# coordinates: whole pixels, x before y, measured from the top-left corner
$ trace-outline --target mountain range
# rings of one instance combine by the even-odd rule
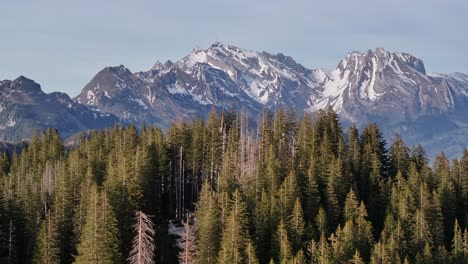
[[[459,155],[468,144],[468,75],[460,73],[441,74],[427,73],[423,61],[407,53],[393,52],[380,48],[363,52],[351,52],[331,70],[321,69],[308,69],[287,55],[252,51],[217,42],[205,49],[196,48],[188,55],[177,61],[158,62],[148,71],[134,73],[122,65],[115,67],[107,67],[97,73],[74,99],[63,93],[44,93],[38,84],[22,76],[13,81],[0,81],[0,140],[14,142],[30,138],[34,128],[39,130],[48,127],[56,127],[65,138],[79,131],[112,126],[115,122],[141,124],[156,124],[166,129],[176,119],[190,120],[199,116],[206,117],[211,109],[226,110],[232,109],[246,111],[254,119],[265,107],[274,111],[279,108],[294,109],[300,114],[333,107],[345,125],[354,123],[360,128],[371,122],[376,122],[382,129],[384,135],[389,141],[397,131],[410,146],[421,142],[431,157],[443,150],[449,156]]]

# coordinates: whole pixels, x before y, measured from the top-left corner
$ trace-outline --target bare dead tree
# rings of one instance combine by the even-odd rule
[[[129,256],[128,260],[130,264],[154,264],[154,251],[155,247],[154,242],[154,238],[155,232],[153,223],[149,216],[138,210],[135,214],[135,218],[136,222],[133,226],[134,232],[136,233]]]
[[[50,198],[52,195],[54,191],[55,183],[55,169],[53,165],[48,162],[47,161],[43,174],[42,178],[41,195],[43,196],[43,200],[44,212],[43,210],[44,216],[46,213],[49,209]]]
[[[16,249],[15,245],[16,241],[16,237],[15,233],[16,229],[14,224],[12,220],[10,218],[9,226],[8,245],[8,264],[13,264],[17,263],[16,253]]]
[[[189,223],[189,216],[187,216],[187,220],[183,222],[185,232],[181,238],[181,246],[182,250],[179,254],[179,263],[184,264],[192,264],[196,263],[196,226]]]

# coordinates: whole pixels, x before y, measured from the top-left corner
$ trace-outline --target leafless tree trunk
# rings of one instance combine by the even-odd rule
[[[184,264],[192,264],[196,263],[196,229],[195,225],[190,225],[189,222],[189,216],[187,216],[187,220],[182,222],[184,226],[185,232],[181,239],[182,250],[179,254],[179,263]]]
[[[8,248],[8,263],[11,264],[15,264],[17,261],[16,257],[15,242],[15,226],[12,220],[10,218],[9,229]]]
[[[149,216],[138,210],[135,214],[136,223],[132,226],[136,234],[133,243],[128,260],[130,264],[151,264],[155,263],[154,258],[154,250],[155,248],[154,243],[154,239],[155,231],[151,220]]]

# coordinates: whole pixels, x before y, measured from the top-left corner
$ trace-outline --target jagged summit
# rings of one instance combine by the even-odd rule
[[[19,129],[31,126],[43,126],[67,124],[67,131],[72,132],[91,127],[109,125],[110,120],[138,124],[157,124],[166,128],[176,119],[190,120],[199,116],[206,117],[211,109],[224,110],[232,109],[245,112],[254,120],[263,109],[294,108],[300,114],[307,112],[312,113],[332,106],[345,123],[354,123],[361,127],[369,122],[378,122],[388,137],[397,131],[409,142],[430,142],[433,148],[439,147],[440,132],[450,136],[450,141],[462,138],[466,141],[457,141],[453,148],[458,149],[465,146],[468,140],[463,129],[468,126],[468,76],[461,73],[445,74],[435,73],[427,74],[422,60],[406,52],[393,52],[381,47],[361,52],[349,52],[332,70],[312,69],[303,66],[287,54],[248,50],[224,43],[217,42],[205,48],[195,48],[187,55],[176,61],[156,62],[150,70],[134,73],[122,65],[101,69],[72,101],[66,94],[57,93],[45,94],[37,83],[23,76],[11,81],[0,81],[0,123],[0,139],[8,139],[17,134],[22,136]]]
[[[103,113],[113,114],[124,120],[136,123],[156,123],[164,127],[168,127],[173,120],[180,118],[190,119],[200,115],[205,117],[211,108],[244,110],[254,117],[265,107],[272,109],[293,107],[300,113],[317,111],[331,106],[338,112],[344,122],[355,123],[360,126],[372,121],[385,123],[384,127],[389,135],[397,131],[403,135],[408,134],[417,126],[428,126],[427,120],[450,122],[443,127],[459,127],[460,122],[464,123],[468,104],[468,77],[463,74],[427,74],[422,60],[410,54],[402,52],[393,52],[380,47],[362,52],[357,51],[349,53],[331,70],[306,68],[287,55],[281,53],[275,54],[244,49],[221,42],[216,42],[205,48],[194,48],[189,54],[174,62],[168,61],[164,63],[157,61],[150,71],[132,73],[123,67],[108,68],[98,73],[75,99],[79,102]]]
[[[68,95],[59,92],[55,92],[48,94],[43,92],[39,84],[24,76],[21,76],[12,81],[6,80],[0,82],[0,141],[17,142],[30,138],[35,130],[40,130],[48,128],[58,128],[62,135],[66,137],[78,131],[90,129],[104,128],[107,125],[111,125],[119,120],[116,117],[109,114],[96,112],[72,100]]]
[[[358,121],[355,113],[357,105],[361,114],[374,109],[377,101],[385,101],[393,107],[410,97],[412,102],[400,116],[398,120],[405,119],[409,115],[416,114],[429,105],[442,111],[451,107],[452,101],[429,98],[435,93],[442,93],[448,89],[442,87],[435,92],[432,77],[427,75],[423,61],[404,52],[391,52],[381,47],[363,52],[352,52],[347,54],[334,70],[307,69],[290,57],[281,53],[273,54],[248,50],[220,42],[216,42],[206,48],[195,48],[186,56],[175,62],[168,61],[164,63],[157,61],[150,71],[133,74],[124,67],[106,68],[97,74],[76,99],[84,104],[95,106],[99,109],[106,109],[110,105],[122,105],[111,101],[125,97],[127,102],[134,104],[133,111],[119,111],[113,113],[134,116],[139,121],[137,108],[143,108],[144,112],[153,112],[155,107],[156,94],[165,108],[177,113],[174,109],[193,104],[205,106],[212,105],[222,108],[232,106],[228,102],[235,99],[255,110],[264,106],[271,108],[294,105],[298,109],[312,112],[330,106],[353,121]],[[170,104],[162,100],[165,95],[170,96]],[[151,114],[157,119],[166,113]],[[428,101],[438,101],[438,105]]]
[[[358,61],[365,64],[373,63],[372,59],[384,70],[383,68],[387,67],[396,71],[401,72],[401,67],[409,67],[412,69],[417,71],[422,74],[426,74],[425,66],[422,60],[410,54],[402,52],[392,52],[381,47],[377,47],[374,51],[368,50],[364,53],[356,51],[347,54],[346,58],[341,61],[337,66],[343,68],[350,62]]]

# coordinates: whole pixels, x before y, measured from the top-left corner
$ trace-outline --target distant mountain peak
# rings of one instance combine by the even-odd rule
[[[402,52],[392,52],[383,48],[379,47],[374,50],[367,50],[367,52],[363,53],[356,51],[347,54],[346,58],[340,61],[337,67],[338,68],[344,71],[346,67],[350,72],[355,71],[367,66],[369,68],[375,68],[377,71],[382,72],[386,70],[390,70],[400,75],[407,73],[413,70],[420,74],[425,75],[426,73],[424,64],[422,60],[410,54]]]
[[[113,114],[128,122],[141,123],[157,123],[165,128],[176,118],[188,119],[206,115],[211,108],[244,110],[255,116],[265,107],[274,110],[280,107],[287,108],[293,107],[300,113],[317,111],[332,106],[345,122],[352,122],[361,125],[373,120],[386,120],[388,127],[433,116],[454,115],[466,116],[461,109],[468,109],[468,79],[467,75],[441,74],[433,74],[427,75],[423,61],[408,53],[392,51],[379,47],[361,52],[357,51],[348,53],[338,64],[335,69],[330,70],[306,68],[285,54],[254,51],[241,48],[221,42],[216,42],[205,48],[195,48],[188,54],[174,63],[170,61],[164,62],[157,61],[151,69],[147,71],[132,73],[123,66],[108,68],[98,73],[85,87],[75,100],[101,112]]]
[[[32,137],[34,129],[58,128],[62,135],[66,137],[78,131],[95,128],[103,128],[107,125],[111,125],[119,120],[116,117],[106,113],[102,114],[92,110],[74,101],[65,93],[55,92],[48,94],[43,92],[40,85],[32,80],[24,76],[21,76],[12,81],[7,80],[0,82],[0,140],[10,142],[18,142]]]
[[[381,47],[360,52],[350,52],[331,70],[306,68],[286,54],[243,49],[226,43],[216,42],[205,48],[195,48],[188,54],[177,61],[156,62],[150,70],[133,73],[123,65],[102,68],[73,100],[63,93],[43,93],[39,84],[21,75],[13,81],[0,81],[0,140],[16,140],[26,138],[28,129],[34,127],[40,129],[51,125],[63,130],[65,135],[85,129],[102,127],[116,121],[138,124],[157,124],[167,129],[174,120],[206,117],[211,109],[246,111],[254,120],[263,109],[294,108],[300,114],[333,107],[345,123],[355,122],[359,127],[369,122],[380,122],[386,134],[391,135],[396,131],[409,137],[415,131],[426,131],[422,139],[431,142],[426,135],[434,135],[433,124],[443,124],[435,130],[457,131],[460,124],[465,128],[468,123],[468,74],[427,74],[422,60],[408,53],[391,51]]]

